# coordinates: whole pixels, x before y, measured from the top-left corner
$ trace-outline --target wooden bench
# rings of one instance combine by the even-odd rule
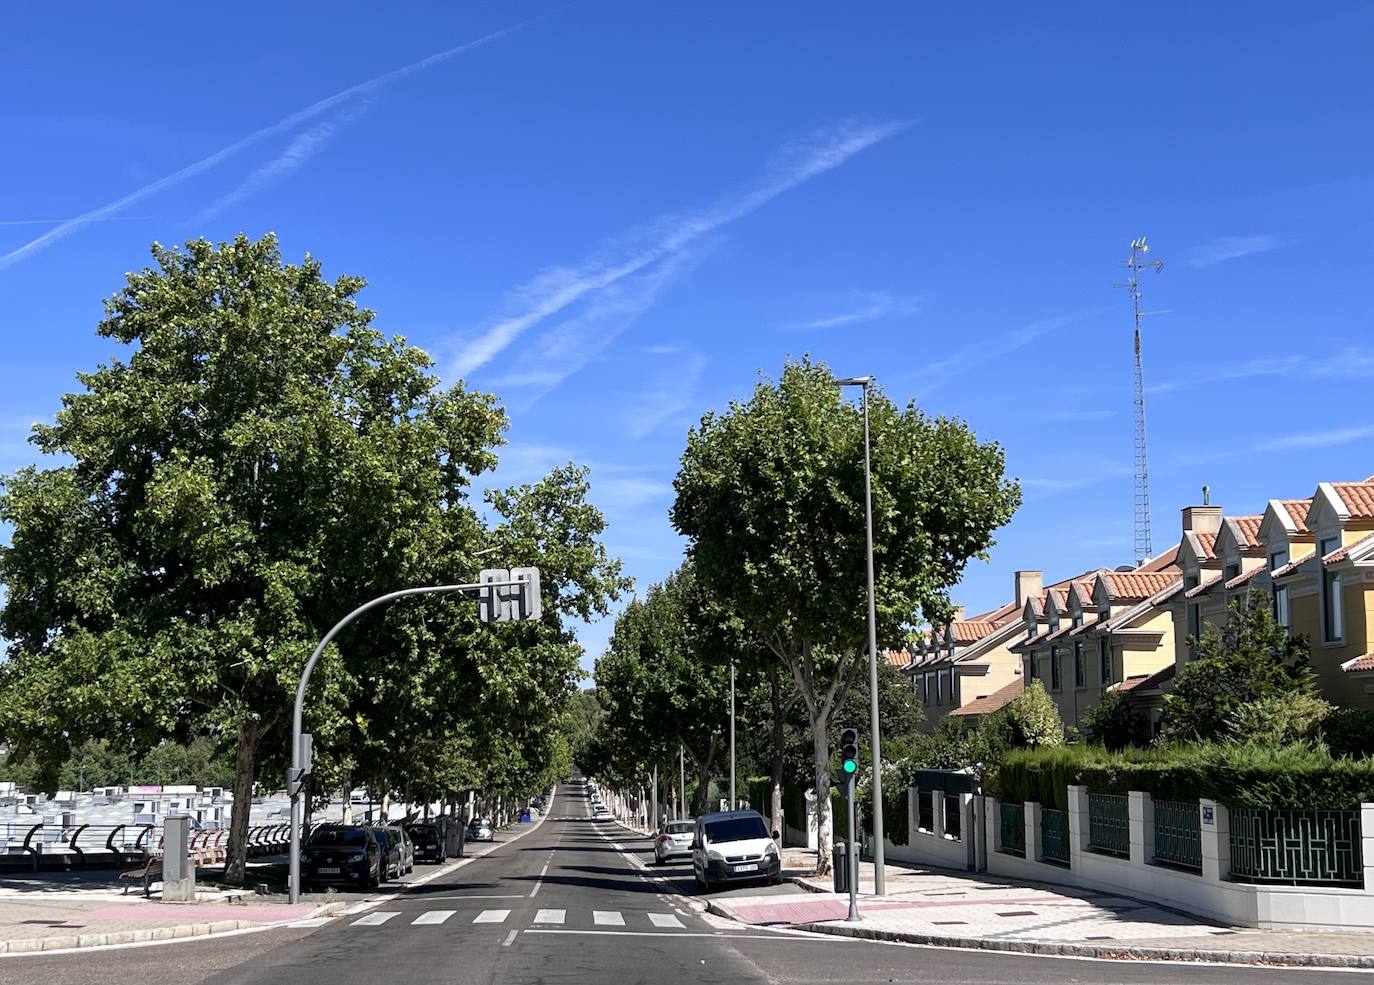
[[[141,880],[145,897],[150,897],[152,882],[162,879],[163,869],[163,858],[156,856],[150,856],[141,867],[137,867],[121,872],[117,878],[121,881],[127,881],[122,894],[127,895],[129,887],[135,880]]]

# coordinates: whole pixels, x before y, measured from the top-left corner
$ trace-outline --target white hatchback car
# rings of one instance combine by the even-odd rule
[[[712,814],[697,819],[695,833],[691,846],[694,874],[698,888],[708,892],[718,884],[734,881],[763,880],[775,885],[781,881],[781,862],[775,834],[770,836],[766,823],[757,811],[748,810]]]
[[[664,823],[654,837],[653,845],[656,864],[661,865],[674,858],[690,858],[692,852],[691,845],[695,831],[695,823],[692,819],[669,821]]]

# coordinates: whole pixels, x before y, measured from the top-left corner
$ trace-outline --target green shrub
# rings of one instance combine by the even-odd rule
[[[1231,737],[1236,741],[1265,746],[1278,746],[1315,739],[1319,736],[1319,726],[1334,709],[1332,705],[1312,694],[1297,694],[1271,695],[1240,705],[1229,716],[1227,723]]]
[[[1029,683],[1025,689],[996,714],[1001,720],[1009,744],[1014,747],[1045,748],[1062,745],[1064,741],[1064,726],[1056,705],[1045,689],[1042,681],[1034,680]]]
[[[1098,745],[1083,745],[1046,750],[1011,750],[988,785],[991,793],[1008,802],[1031,800],[1063,809],[1067,806],[1067,786],[1078,783],[1097,793],[1147,792],[1157,799],[1177,800],[1214,799],[1230,807],[1350,809],[1374,800],[1374,759],[1333,757],[1324,747],[1298,743],[1275,748],[1233,743],[1207,743],[1194,745],[1151,749],[1128,749],[1113,753]]]
[[[1374,709],[1336,708],[1323,720],[1320,727],[1322,738],[1334,756],[1374,756]]]
[[[1082,731],[1090,741],[1101,744],[1113,750],[1135,745],[1144,745],[1148,740],[1148,721],[1143,715],[1133,709],[1126,694],[1120,691],[1110,691],[1103,695],[1101,702],[1082,716]]]

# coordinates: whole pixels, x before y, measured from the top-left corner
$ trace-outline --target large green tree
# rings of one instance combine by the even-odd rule
[[[1230,734],[1239,713],[1246,706],[1266,700],[1283,701],[1292,697],[1315,698],[1317,680],[1310,664],[1310,645],[1305,637],[1292,635],[1274,619],[1267,594],[1255,593],[1232,602],[1225,625],[1219,631],[1209,625],[1201,637],[1190,640],[1197,657],[1181,669],[1165,702],[1159,729],[1162,742],[1188,742],[1224,738]]]
[[[829,368],[805,360],[787,365],[779,381],[760,380],[748,402],[733,403],[724,414],[707,414],[690,433],[675,486],[677,495],[671,516],[676,529],[690,539],[690,553],[703,587],[762,643],[791,677],[806,708],[811,732],[814,785],[822,805],[820,870],[829,868],[830,731],[866,649],[864,453],[862,417],[843,397]],[[900,639],[920,617],[942,625],[952,612],[947,594],[971,557],[982,556],[1021,501],[1018,487],[1004,478],[1004,453],[995,443],[982,443],[963,421],[927,417],[913,405],[900,410],[875,386],[870,388],[876,587],[879,641]]]
[[[9,593],[0,615],[0,635],[12,640],[10,660],[0,669],[0,733],[50,778],[75,744],[102,737],[123,748],[150,748],[165,739],[207,734],[233,748],[235,771],[228,876],[242,878],[249,805],[256,775],[281,776],[294,685],[308,653],[330,625],[359,602],[395,588],[472,576],[477,550],[497,546],[505,564],[549,564],[542,622],[483,630],[470,606],[423,599],[362,619],[316,669],[307,706],[307,726],[344,772],[355,767],[384,778],[404,760],[409,739],[433,723],[440,756],[464,733],[524,757],[552,749],[540,736],[568,699],[577,653],[563,618],[602,611],[624,581],[597,541],[604,521],[584,500],[586,474],[572,468],[495,496],[489,506],[498,523],[488,531],[469,500],[472,480],[494,465],[506,418],[493,397],[439,384],[427,354],[372,328],[373,314],[356,304],[361,278],[324,279],[319,262],[284,263],[271,236],[216,245],[200,240],[179,249],[153,248],[156,266],[133,274],[107,305],[98,333],[130,351],[79,377],[84,390],[67,395],[53,425],[35,428],[34,444],[71,462],[6,478],[0,519],[13,525],[12,545],[0,552],[0,577]]]

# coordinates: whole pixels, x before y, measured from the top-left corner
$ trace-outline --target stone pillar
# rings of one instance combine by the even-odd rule
[[[1374,893],[1374,804],[1364,803],[1361,807],[1362,861],[1364,872],[1364,885],[1366,893]]]
[[[987,834],[988,852],[998,852],[1002,849],[1000,834],[1000,808],[998,800],[994,796],[986,795],[982,798],[984,803],[984,812]]]
[[[1075,871],[1081,870],[1081,859],[1087,849],[1089,830],[1089,812],[1087,787],[1080,785],[1069,785],[1067,789],[1068,799],[1068,825],[1070,866]]]
[[[907,841],[908,845],[915,844],[918,825],[918,789],[914,787],[908,787],[907,791],[908,807],[908,837]]]
[[[986,798],[980,795],[968,794],[972,808],[971,813],[972,828],[970,835],[973,841],[973,851],[972,855],[973,869],[976,872],[986,871],[988,864],[987,854],[990,846],[989,827],[987,821]]]
[[[1024,802],[1025,841],[1026,860],[1037,861],[1043,857],[1043,847],[1041,813],[1042,805],[1037,802]]]
[[[1130,848],[1130,860],[1133,865],[1145,865],[1154,861],[1154,807],[1152,797],[1149,793],[1134,791],[1128,793],[1129,800]]]
[[[1230,864],[1229,813],[1224,806],[1212,800],[1204,799],[1199,801],[1200,821],[1200,834],[1203,877],[1206,882],[1216,883],[1224,881],[1229,877]]]

